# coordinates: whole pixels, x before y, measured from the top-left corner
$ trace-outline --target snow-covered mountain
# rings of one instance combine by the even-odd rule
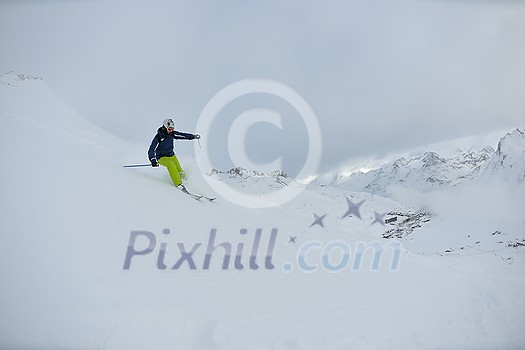
[[[525,320],[522,292],[525,288],[523,194],[522,187],[478,193],[436,191],[422,199],[416,196],[389,198],[365,192],[354,192],[335,186],[305,185],[301,194],[282,206],[264,209],[249,209],[218,197],[215,203],[197,201],[174,188],[164,167],[123,168],[122,164],[144,161],[149,139],[137,148],[98,128],[69,107],[39,79],[11,73],[0,77],[0,153],[6,164],[0,173],[0,349],[245,349],[390,349],[523,348]],[[187,185],[193,191],[215,195],[203,177],[208,175],[241,191],[256,195],[298,185],[283,173],[264,174],[241,169],[202,175],[192,155],[179,155],[189,178]],[[501,144],[500,163],[483,168],[483,152],[476,152],[460,161],[481,174],[515,169],[512,156],[502,157],[519,142],[513,136]],[[411,166],[430,164],[437,169],[449,169],[436,154],[414,160]],[[489,160],[499,153],[487,151]],[[458,177],[469,172],[457,170]]]
[[[20,82],[22,82],[26,80],[38,80],[43,81],[43,79],[39,77],[35,77],[27,74],[18,74],[12,71],[5,73],[0,76],[0,84],[8,85],[9,86],[16,87],[18,86]]]
[[[454,155],[446,157],[432,151],[426,152],[410,158],[402,157],[383,165],[376,169],[366,172],[357,172],[344,176],[338,171],[333,176],[327,175],[318,179],[314,183],[333,186],[350,191],[362,191],[382,195],[387,195],[391,186],[398,185],[420,191],[426,192],[441,188],[481,180],[501,180],[517,184],[522,183],[525,177],[525,135],[519,128],[503,136],[498,143],[496,152],[490,145],[477,149],[471,148],[466,151],[457,151]]]
[[[525,133],[517,128],[513,132],[506,135],[499,141],[496,152],[485,162],[477,169],[477,177],[484,179],[489,179],[495,177],[501,178],[505,181],[516,183],[522,183],[525,179]]]

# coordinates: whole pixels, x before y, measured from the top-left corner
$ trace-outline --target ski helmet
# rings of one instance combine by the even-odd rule
[[[174,123],[172,119],[170,118],[163,120],[163,125],[166,129],[170,128],[174,128]]]

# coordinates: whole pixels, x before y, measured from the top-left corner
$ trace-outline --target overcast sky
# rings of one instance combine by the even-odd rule
[[[229,84],[245,79],[263,78],[281,82],[301,94],[314,110],[320,122],[322,137],[322,172],[349,165],[361,158],[378,157],[453,138],[525,125],[525,1],[427,0],[341,0],[337,1],[277,0],[210,0],[204,1],[54,0],[0,0],[0,73],[12,71],[40,76],[79,113],[121,138],[147,146],[164,117],[174,117],[177,128],[194,133],[200,113],[212,97]],[[296,172],[307,156],[308,138],[300,114],[277,97],[259,94],[240,98],[227,106],[206,137],[215,144],[211,151],[217,167],[227,167],[227,133],[236,116],[251,108],[275,109],[284,116],[282,128],[266,123],[255,124],[247,134],[246,149],[252,160],[264,163],[282,155],[285,170]],[[193,146],[178,144],[181,153],[192,154]]]

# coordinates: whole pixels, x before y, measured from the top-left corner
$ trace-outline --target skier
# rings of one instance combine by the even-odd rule
[[[174,152],[174,146],[173,142],[175,139],[192,140],[201,138],[200,134],[192,134],[179,132],[174,130],[174,124],[173,120],[169,118],[164,120],[162,126],[158,129],[156,134],[152,141],[148,151],[148,156],[152,166],[157,168],[160,164],[166,167],[175,186],[182,191],[187,192],[186,188],[182,184],[182,179],[186,179],[186,175],[179,162]]]

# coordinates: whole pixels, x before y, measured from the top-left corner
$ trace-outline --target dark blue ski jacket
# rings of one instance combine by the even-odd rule
[[[155,158],[157,160],[163,157],[170,157],[174,155],[174,144],[173,142],[175,139],[192,140],[196,137],[192,134],[175,131],[168,133],[167,129],[163,126],[158,129],[157,133],[153,139],[149,148],[148,153],[148,157],[150,160]]]

